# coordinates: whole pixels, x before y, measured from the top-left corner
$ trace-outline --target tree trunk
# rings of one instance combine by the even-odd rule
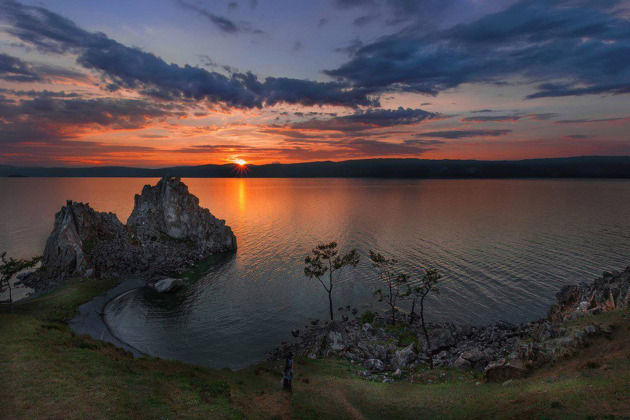
[[[10,313],[14,313],[14,310],[12,298],[12,290],[10,282],[10,280],[8,280],[7,283],[9,291],[9,297],[10,309]]]
[[[412,326],[414,321],[415,315],[415,311],[416,299],[413,299],[412,302],[412,306],[410,316],[410,323]]]
[[[334,320],[333,306],[332,295],[332,289],[330,289],[328,293],[329,301],[329,305],[330,317],[331,321]]]
[[[423,310],[424,310],[423,301],[424,301],[424,297],[422,297],[420,301],[420,312],[421,322],[427,344],[427,350],[429,358],[430,364],[430,368],[433,369],[433,362],[432,351],[429,337],[425,322]]]
[[[332,266],[330,260],[329,261],[329,287],[328,291],[329,297],[329,308],[331,321],[334,320],[333,305],[332,297],[333,283],[333,273]]]
[[[394,303],[392,306],[391,304],[392,312],[392,325],[395,325],[396,320],[395,315],[395,310],[396,312],[395,305]]]

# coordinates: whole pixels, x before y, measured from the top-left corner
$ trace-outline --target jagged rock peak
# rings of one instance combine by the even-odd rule
[[[230,227],[226,226],[224,221],[213,216],[208,209],[199,206],[199,199],[188,191],[188,187],[177,177],[164,176],[155,186],[145,185],[140,195],[136,194],[134,208],[128,220],[127,225],[139,239],[173,239],[190,242],[203,251],[209,249],[215,251],[230,251],[236,249],[236,239]]]
[[[109,252],[108,258],[114,258],[117,253],[127,254],[127,234],[124,226],[114,213],[97,212],[86,203],[68,201],[55,216],[54,228],[47,240],[44,252],[43,266],[47,268],[52,272],[67,275],[91,276],[95,266],[102,258],[102,253]],[[114,248],[114,252],[110,249],[105,252],[103,247]],[[126,256],[120,255],[121,260],[125,260]]]

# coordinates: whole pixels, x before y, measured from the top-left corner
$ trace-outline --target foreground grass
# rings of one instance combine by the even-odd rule
[[[59,418],[76,417],[99,418],[171,418],[176,417],[217,418],[495,418],[575,418],[627,416],[630,411],[630,316],[628,311],[611,313],[578,322],[599,322],[614,326],[612,337],[597,339],[577,357],[537,371],[529,378],[505,384],[477,384],[481,380],[475,373],[452,370],[425,371],[414,374],[416,383],[402,382],[391,385],[360,380],[356,377],[357,367],[345,361],[297,359],[293,395],[280,391],[281,367],[279,363],[265,363],[237,372],[207,369],[178,362],[151,358],[134,359],[127,353],[108,344],[73,334],[64,323],[80,304],[114,285],[112,281],[69,282],[57,291],[18,306],[15,315],[0,313],[0,418]]]

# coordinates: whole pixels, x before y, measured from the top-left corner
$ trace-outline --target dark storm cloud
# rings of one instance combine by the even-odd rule
[[[15,82],[31,82],[40,81],[41,77],[32,69],[30,65],[18,58],[6,54],[0,53],[0,79]]]
[[[445,90],[457,87],[464,83],[504,83],[506,78],[519,76],[531,81],[564,80],[564,83],[549,83],[540,85],[538,91],[528,97],[559,96],[594,94],[620,94],[630,92],[630,21],[615,13],[614,7],[619,1],[557,0],[523,0],[502,11],[485,16],[475,21],[422,35],[413,27],[364,46],[358,50],[350,61],[326,73],[359,86],[385,90],[398,90],[435,95]]]
[[[417,134],[420,137],[433,137],[449,139],[456,139],[474,137],[494,137],[503,136],[508,134],[513,130],[484,130],[480,129],[478,130],[459,130],[439,131],[425,132]]]
[[[404,108],[400,107],[397,109],[375,109],[357,112],[353,114],[335,117],[328,119],[319,119],[315,118],[305,121],[295,123],[290,126],[295,129],[331,130],[336,131],[359,131],[368,129],[417,124],[427,120],[442,118],[441,114],[429,112],[421,109]]]
[[[234,107],[249,108],[280,103],[311,105],[337,105],[351,107],[370,105],[378,105],[378,101],[370,97],[372,89],[359,88],[349,89],[346,83],[332,82],[325,83],[287,78],[269,78],[260,80],[251,73],[239,73],[229,76],[188,65],[169,64],[156,55],[123,45],[100,33],[93,33],[83,30],[67,19],[40,7],[28,6],[9,0],[0,0],[0,19],[10,24],[6,31],[44,52],[53,54],[68,53],[78,54],[77,62],[86,68],[95,70],[111,80],[110,87],[114,90],[121,87],[131,89],[164,100],[191,99],[208,101]]]

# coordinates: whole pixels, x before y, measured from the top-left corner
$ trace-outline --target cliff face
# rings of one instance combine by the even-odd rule
[[[56,214],[54,228],[46,243],[44,254],[43,265],[50,274],[90,276],[95,274],[96,269],[104,271],[114,265],[120,268],[131,265],[130,257],[137,256],[137,250],[130,249],[127,232],[124,226],[113,213],[96,212],[87,204],[69,202]],[[110,263],[116,260],[116,264]]]
[[[145,185],[141,195],[135,195],[135,206],[126,226],[119,221],[115,214],[94,211],[88,204],[68,202],[56,215],[54,227],[45,246],[43,263],[45,278],[56,279],[67,276],[113,276],[130,275],[147,276],[155,274],[165,274],[178,271],[213,253],[236,250],[236,238],[225,222],[214,217],[208,209],[200,207],[198,198],[189,193],[187,186],[178,178],[163,177],[156,186]]]
[[[225,221],[217,219],[206,209],[199,206],[199,201],[197,197],[189,193],[188,188],[179,178],[164,178],[158,182],[156,186],[145,185],[141,194],[135,196],[135,205],[126,225],[141,242],[153,241],[165,237],[176,240],[189,242],[202,252],[230,251],[236,249],[236,238],[229,227],[225,225]]]

